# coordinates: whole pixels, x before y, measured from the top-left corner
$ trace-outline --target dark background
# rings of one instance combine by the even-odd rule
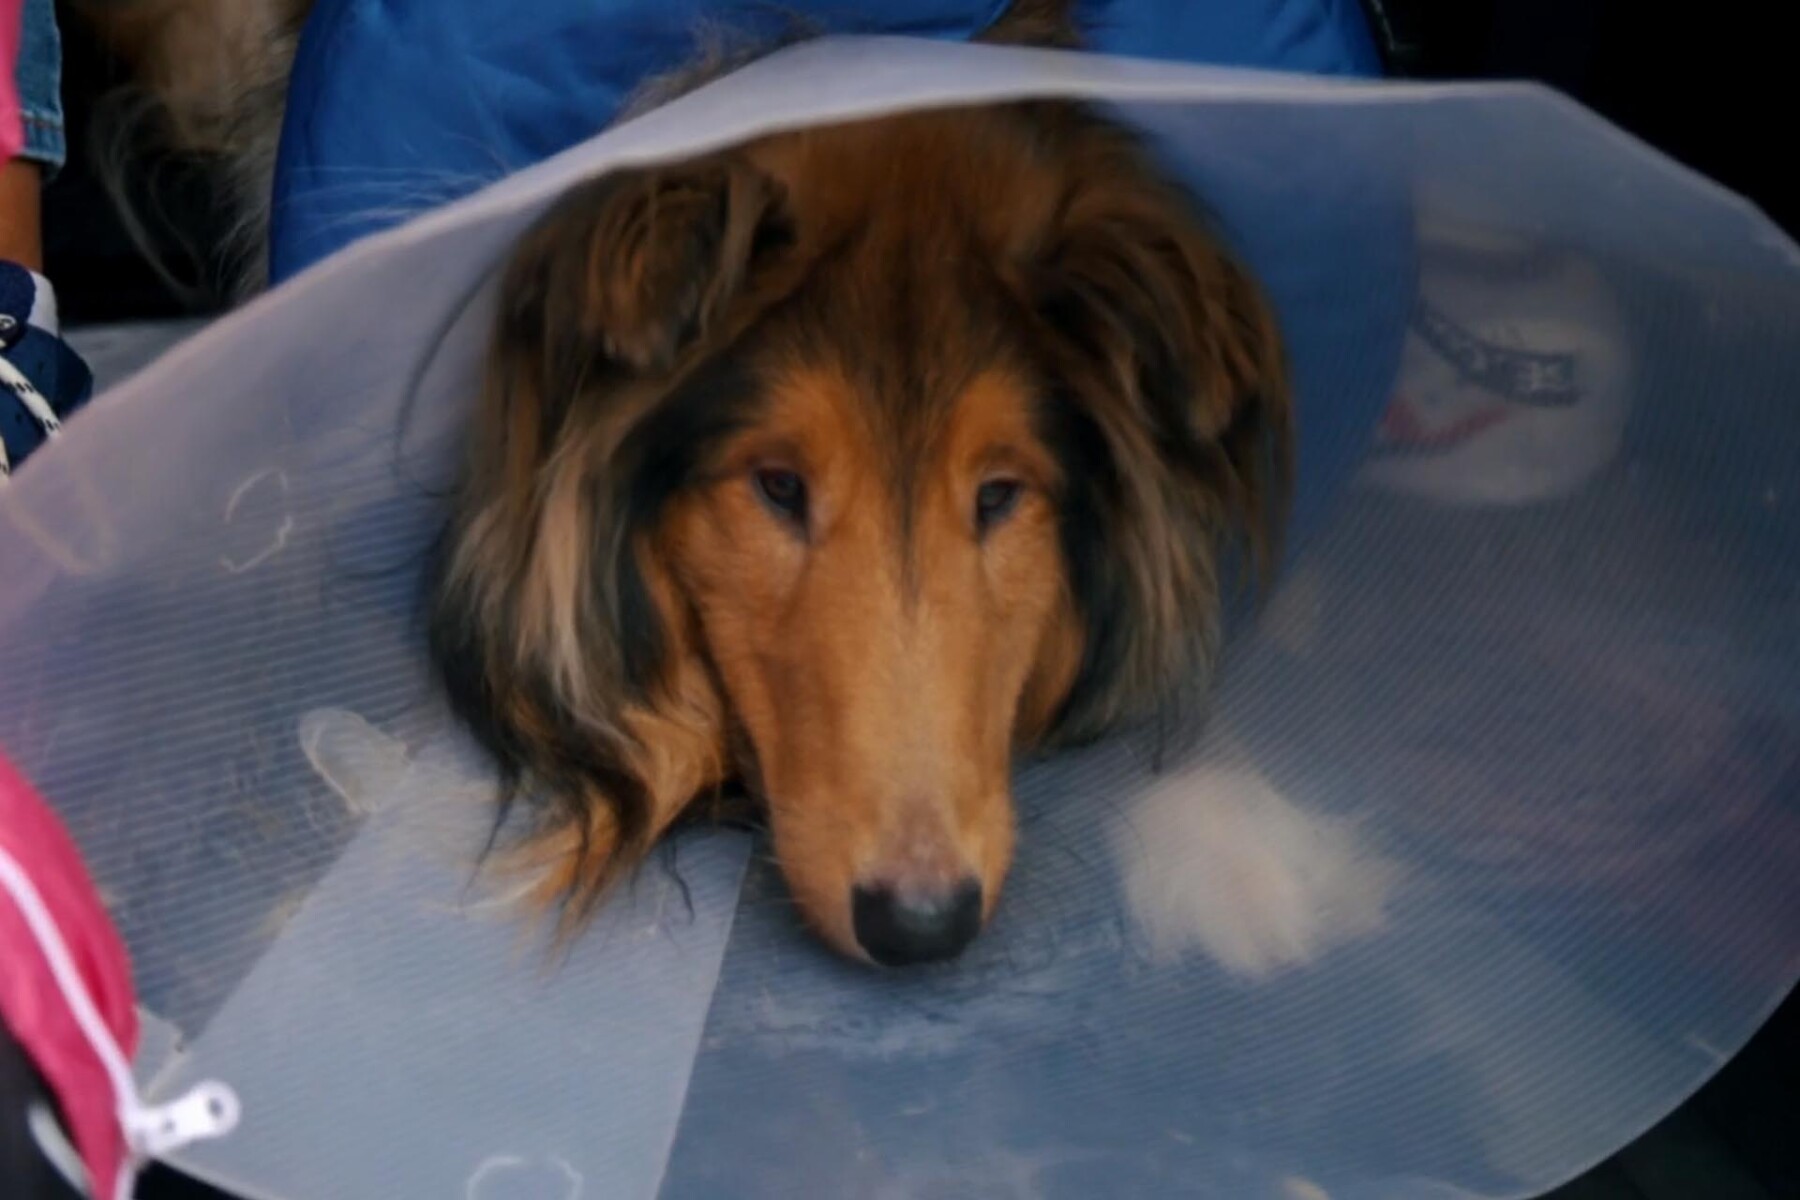
[[[1663,151],[1752,199],[1792,235],[1800,235],[1800,174],[1792,161],[1800,140],[1793,37],[1780,35],[1789,5],[1728,0],[1701,5],[1647,0],[1366,0],[1393,73],[1421,78],[1531,78],[1563,90]],[[151,270],[121,226],[93,168],[79,153],[95,120],[95,101],[120,81],[72,18],[66,20],[65,91],[75,155],[45,198],[48,274],[57,281],[64,318],[72,323],[150,318],[217,311],[221,308],[220,211],[202,166],[166,157],[135,162],[131,176],[139,209],[150,213],[159,258],[172,281]],[[1555,1194],[1557,1200],[1768,1200],[1800,1194],[1800,1013],[1793,998],[1713,1083],[1633,1146]],[[142,1200],[221,1200],[219,1195],[159,1168],[140,1187]]]

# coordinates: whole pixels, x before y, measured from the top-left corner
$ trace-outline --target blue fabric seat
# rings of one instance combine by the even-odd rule
[[[678,67],[693,51],[703,22],[746,34],[779,33],[796,17],[823,31],[966,39],[993,21],[1006,0],[888,0],[856,6],[812,0],[580,0],[319,0],[308,22],[293,74],[277,168],[270,269],[278,282],[349,242],[584,140],[611,121],[624,100],[644,78]],[[1357,0],[1086,0],[1080,18],[1094,49],[1107,53],[1343,75],[1378,75],[1381,65]]]

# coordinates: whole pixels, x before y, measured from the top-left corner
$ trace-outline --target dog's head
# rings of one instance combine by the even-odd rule
[[[1279,531],[1289,467],[1289,406],[1277,333],[1257,288],[1127,134],[1071,105],[1038,103],[901,116],[781,136],[681,165],[609,176],[574,190],[525,238],[504,278],[487,394],[438,600],[436,649],[458,706],[508,766],[558,800],[543,846],[551,884],[584,908],[598,887],[696,794],[735,774],[767,801],[777,857],[802,911],[835,947],[887,963],[942,956],[962,948],[994,906],[1013,850],[1009,769],[1021,748],[1094,734],[1152,710],[1209,665],[1220,610],[1220,560],[1237,544],[1266,562]]]

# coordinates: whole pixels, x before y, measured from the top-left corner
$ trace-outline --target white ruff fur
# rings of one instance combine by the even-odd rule
[[[1285,968],[1307,964],[1334,947],[1383,927],[1386,901],[1399,875],[1392,864],[1366,851],[1351,823],[1309,814],[1281,795],[1259,771],[1238,765],[1204,765],[1163,780],[1135,802],[1114,838],[1130,913],[1154,960],[1171,961],[1196,950],[1206,953],[1229,972],[1256,981]]]

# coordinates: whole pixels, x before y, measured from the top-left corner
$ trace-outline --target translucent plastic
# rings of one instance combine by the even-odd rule
[[[340,257],[202,332],[104,397],[0,496],[0,742],[63,809],[115,905],[153,1018],[141,1066],[155,1098],[212,1074],[241,1092],[243,1125],[182,1161],[253,1195],[280,1197],[1228,1196],[1297,1199],[1531,1195],[1615,1150],[1680,1101],[1746,1039],[1800,969],[1800,254],[1756,212],[1552,95],[1535,89],[1370,87],[933,44],[846,41],[799,48]],[[424,674],[413,605],[481,347],[490,267],[534,214],[574,177],[792,125],[919,104],[1049,93],[1111,100],[1208,181],[1216,202],[1309,220],[1321,181],[1353,175],[1405,203],[1417,270],[1337,279],[1329,304],[1413,314],[1367,361],[1295,336],[1303,413],[1331,413],[1332,382],[1400,373],[1387,419],[1343,426],[1360,478],[1334,492],[1267,612],[1231,644],[1206,737],[1155,770],[1151,748],[1125,738],[1022,770],[1020,854],[995,924],[960,963],[925,972],[878,973],[834,960],[805,934],[747,836],[718,831],[682,836],[560,965],[469,884],[483,831],[486,768],[445,721]],[[1495,362],[1537,403],[1482,407]]]

